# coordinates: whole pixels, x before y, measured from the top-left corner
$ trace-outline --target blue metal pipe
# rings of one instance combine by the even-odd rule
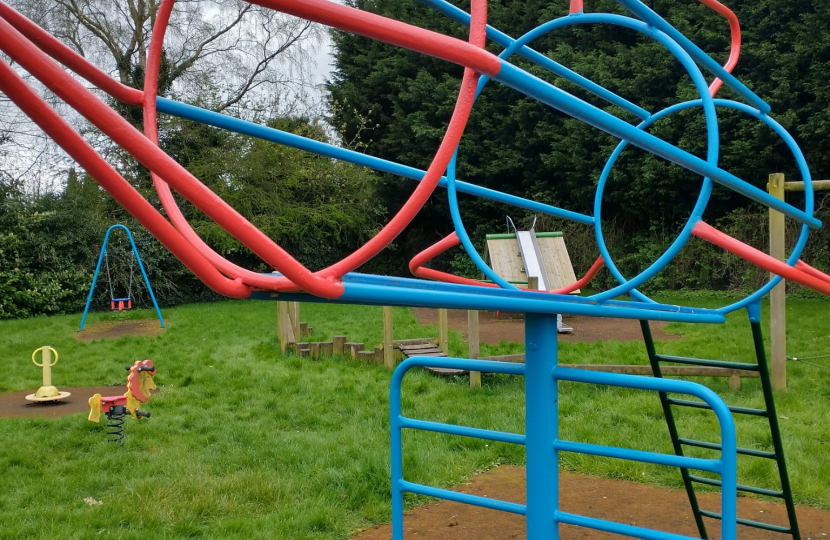
[[[502,60],[506,60],[528,43],[550,32],[567,26],[581,24],[607,24],[619,26],[644,33],[661,44],[678,59],[688,73],[701,97],[706,118],[708,151],[706,160],[714,166],[718,165],[719,139],[716,111],[706,81],[690,56],[676,43],[664,34],[634,19],[610,14],[581,14],[553,20],[543,24],[526,33],[513,43],[499,55]],[[476,251],[467,233],[460,215],[455,188],[455,171],[458,148],[457,148],[447,168],[449,206],[456,233],[465,249],[474,263],[485,276],[501,287],[511,289],[515,287],[492,270]],[[639,276],[644,281],[651,278],[671,260],[671,253],[676,254],[689,239],[696,219],[705,209],[712,189],[712,182],[707,177],[704,182],[690,219],[680,234],[666,253]],[[594,226],[601,253],[607,254],[598,220],[599,212],[598,202],[594,205]],[[478,83],[476,99],[489,80],[488,76],[482,76]],[[641,123],[640,129],[653,122],[652,117]],[[605,293],[604,298],[613,298],[620,293],[612,294]],[[604,187],[603,177],[599,180]],[[610,166],[606,164],[606,170],[610,170]],[[622,284],[618,289],[626,287]]]
[[[703,470],[719,474],[721,470],[721,460],[696,458],[666,454],[593,444],[559,440],[554,445],[557,450],[640,462],[690,469]]]
[[[737,447],[735,426],[731,412],[720,397],[710,389],[702,385],[688,381],[579,370],[575,369],[554,369],[552,379],[557,380],[614,386],[662,392],[682,393],[698,397],[709,405],[717,417],[720,425],[721,437],[721,458],[718,472],[721,476],[721,489],[722,539],[736,539],[737,463]]]
[[[558,508],[558,451],[567,451],[671,466],[704,470],[720,474],[722,481],[722,538],[732,540],[736,538],[736,505],[737,489],[736,468],[737,452],[734,422],[728,408],[716,394],[704,386],[687,381],[578,370],[556,366],[556,315],[526,314],[526,365],[453,358],[413,357],[403,362],[394,372],[390,386],[390,421],[392,448],[393,540],[403,540],[403,516],[402,495],[405,491],[526,515],[528,540],[559,539],[558,524],[565,523],[634,537],[658,540],[690,540],[688,537],[562,512]],[[512,434],[412,420],[401,415],[401,386],[404,373],[416,366],[430,366],[525,375],[526,393],[526,434],[525,439],[528,475],[527,484],[527,506],[445,490],[405,481],[402,476],[402,451],[400,434],[403,427],[485,438],[494,432],[498,438]],[[721,460],[695,458],[559,440],[557,433],[558,411],[558,384],[559,380],[693,395],[708,403],[719,419],[721,434]],[[521,444],[521,439],[507,440],[497,439]]]
[[[407,420],[402,414],[401,403],[401,389],[403,378],[410,369],[420,366],[429,366],[453,368],[458,366],[462,369],[519,375],[524,373],[524,364],[520,364],[452,358],[412,357],[401,363],[396,369],[391,380],[389,397],[390,409],[391,488],[392,504],[392,540],[403,540],[403,492],[408,491],[483,506],[515,513],[524,514],[524,507],[517,504],[480,498],[403,481],[402,441],[401,434],[403,427],[415,428],[415,425],[404,426]],[[471,430],[462,426],[447,426]]]
[[[642,119],[648,118],[651,114],[646,110],[584,77],[527,46],[523,45],[517,51],[519,55],[544,68],[568,81]],[[470,14],[444,0],[417,0],[420,2],[436,10],[455,21],[469,27],[471,18]],[[504,33],[488,25],[486,30],[487,37],[506,48],[514,44],[516,40]]]
[[[598,183],[594,206],[595,226],[600,252],[609,270],[621,285],[590,297],[601,302],[627,292],[639,300],[653,301],[630,287],[638,287],[654,274],[648,270],[662,267],[678,253],[681,246],[668,250],[646,270],[630,280],[626,279],[619,270],[610,254],[602,237],[601,220],[601,199],[603,191],[613,165],[628,143],[623,140],[606,163]],[[802,151],[794,139],[781,124],[770,117],[747,105],[732,100],[714,99],[714,105],[719,108],[733,109],[748,115],[762,122],[780,136],[792,153],[802,179],[805,183],[805,213],[813,214],[814,209],[814,192],[811,172]],[[741,309],[758,301],[782,280],[781,276],[775,276],[765,285],[751,295],[737,302],[718,309],[719,312],[728,313]],[[644,129],[654,122],[678,111],[702,106],[702,100],[691,100],[686,102],[674,105],[657,113],[638,127]],[[789,265],[794,266],[802,253],[809,236],[809,228],[806,224],[801,226],[797,241],[786,261]],[[691,218],[684,227],[684,231],[693,223]]]
[[[423,179],[425,171],[304,137],[211,111],[165,98],[157,97],[157,109],[161,112],[182,118],[199,122],[219,128],[311,152],[384,172],[419,181]],[[586,215],[468,183],[458,181],[457,190],[471,195],[586,224],[593,224],[593,218]],[[446,177],[442,177],[438,186],[447,187]]]
[[[415,429],[440,433],[483,439],[522,445],[526,444],[524,435],[470,427],[454,425],[401,417],[399,423],[401,428]]]
[[[558,522],[602,531],[630,537],[639,538],[646,540],[696,540],[696,538],[672,533],[648,529],[636,526],[630,525],[584,516],[572,514],[564,512],[557,512],[556,518]],[[734,540],[734,535],[732,538],[723,536],[724,540]]]
[[[667,160],[713,180],[749,198],[813,228],[820,228],[821,221],[749,184],[734,175],[670,144],[648,133],[644,132],[612,115],[541,80],[506,62],[502,62],[501,72],[494,79],[588,124],[633,144]]]
[[[516,292],[514,297],[487,295],[477,287],[467,293],[433,291],[425,289],[414,289],[398,287],[386,287],[344,282],[344,294],[339,298],[340,302],[361,304],[392,305],[419,307],[444,307],[456,309],[498,310],[546,314],[553,313],[605,317],[610,317],[702,323],[722,323],[726,319],[721,313],[699,312],[695,313],[655,310],[648,308],[611,307],[607,305],[591,304],[581,304],[549,299],[535,299],[522,292]],[[280,294],[279,298],[289,300],[294,299],[316,302],[315,298],[302,295]]]
[[[770,113],[770,106],[697,46],[690,40],[642,2],[638,0],[615,0],[628,9],[649,25],[653,26],[669,36],[683,47],[694,59],[711,73],[722,80],[725,84],[749,102],[764,115]]]
[[[557,365],[558,345],[557,318],[555,314],[540,314],[525,313],[525,378],[526,468],[528,472],[526,480],[527,540],[559,540],[559,528],[554,519],[555,512],[559,509],[559,458],[556,443],[559,437],[558,422],[559,410],[557,381],[552,376]]]
[[[399,483],[402,491],[410,492],[432,497],[435,497],[461,503],[522,515],[526,515],[526,506],[515,503],[457,492],[433,487],[401,480]],[[401,540],[404,536],[396,536],[393,529],[393,540]]]

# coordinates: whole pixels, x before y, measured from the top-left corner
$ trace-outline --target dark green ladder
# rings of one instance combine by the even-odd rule
[[[801,540],[785,461],[782,442],[767,363],[760,323],[760,306],[754,304],[748,310],[757,362],[753,364],[662,355],[656,352],[648,321],[640,321],[649,358],[655,377],[662,377],[660,362],[757,371],[761,381],[766,409],[756,409],[741,407],[729,407],[731,413],[768,418],[773,444],[773,452],[738,447],[738,454],[777,461],[781,487],[780,491],[738,484],[738,491],[780,498],[785,501],[790,527],[785,527],[756,521],[738,518],[738,524],[791,535],[794,540]],[[684,446],[720,450],[720,444],[679,437],[672,410],[674,406],[710,409],[705,403],[674,398],[661,391],[660,398],[675,453],[682,457]],[[688,469],[681,469],[681,473],[701,538],[709,539],[703,517],[721,519],[721,514],[699,508],[694,487],[695,483],[717,486],[721,485],[720,481],[691,474]]]

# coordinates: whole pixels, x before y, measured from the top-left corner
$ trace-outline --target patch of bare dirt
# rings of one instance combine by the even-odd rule
[[[642,341],[642,334],[638,320],[576,316],[565,316],[564,322],[575,329],[572,334],[559,334],[560,340],[567,342],[628,341]],[[495,346],[502,341],[523,343],[524,339],[524,320],[521,314],[502,312],[499,319],[495,311],[479,311],[479,320],[480,342]],[[467,340],[467,310],[448,310],[448,322],[450,329],[461,332]],[[420,324],[438,325],[438,309],[414,308],[414,313]],[[663,331],[666,322],[652,321],[650,325],[654,339],[664,341],[680,339],[680,336]]]
[[[79,341],[86,342],[101,339],[114,339],[126,336],[137,336],[156,337],[164,331],[157,319],[138,319],[136,320],[112,321],[103,321],[87,325],[83,331],[76,332],[75,336]]]
[[[0,417],[32,417],[39,416],[52,418],[81,412],[89,413],[88,399],[97,393],[106,396],[123,395],[126,391],[126,386],[99,386],[97,387],[59,387],[60,391],[71,392],[70,396],[63,400],[37,403],[26,401],[25,396],[36,392],[37,388],[25,391],[0,394]]]
[[[561,509],[566,512],[695,537],[699,536],[685,491],[676,490],[649,485],[584,476],[560,471],[560,493]],[[527,538],[524,516],[516,515],[453,502],[437,502],[411,510],[404,518],[404,535],[407,540],[518,540]],[[523,467],[503,466],[477,476],[456,491],[519,503],[525,503],[525,471]],[[781,504],[740,497],[738,501],[738,515],[744,518],[787,526],[786,508]],[[803,539],[827,538],[830,533],[830,512],[800,505],[796,511]],[[562,524],[560,531],[562,540],[609,540],[623,538],[618,535]],[[738,540],[781,540],[789,537],[779,533],[738,526]],[[384,525],[353,536],[354,540],[387,540],[391,538],[391,525]],[[701,507],[718,511],[720,506],[719,494],[707,493],[698,496]],[[706,523],[711,539],[720,538],[720,523],[707,518]]]

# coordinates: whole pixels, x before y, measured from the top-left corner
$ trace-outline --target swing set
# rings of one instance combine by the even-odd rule
[[[120,311],[132,309],[132,287],[135,263],[140,270],[159,319],[161,327],[164,328],[164,322],[153,291],[130,230],[125,225],[117,224],[108,228],[103,243],[90,289],[79,330],[84,330],[85,321],[91,304],[96,283],[103,263],[105,267],[110,291],[110,303],[112,312],[116,310]],[[112,230],[121,228],[125,231],[129,240],[133,257],[130,261],[130,273],[127,297],[115,297],[113,283],[111,278],[109,260],[107,250],[107,246]]]

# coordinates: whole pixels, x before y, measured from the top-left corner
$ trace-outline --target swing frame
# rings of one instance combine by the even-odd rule
[[[107,245],[112,231],[116,229],[123,229],[126,233],[131,246],[131,250],[134,256],[143,278],[160,322],[161,328],[164,328],[164,321],[151,286],[149,280],[132,235],[131,231],[125,226],[121,224],[116,224],[109,227],[106,232],[87,299],[80,326],[80,331],[84,330],[85,322],[91,304],[96,283],[101,269],[102,263],[107,254]],[[124,301],[128,302],[129,310],[131,307],[131,298],[113,298],[111,288],[111,306],[118,301],[120,305]]]

